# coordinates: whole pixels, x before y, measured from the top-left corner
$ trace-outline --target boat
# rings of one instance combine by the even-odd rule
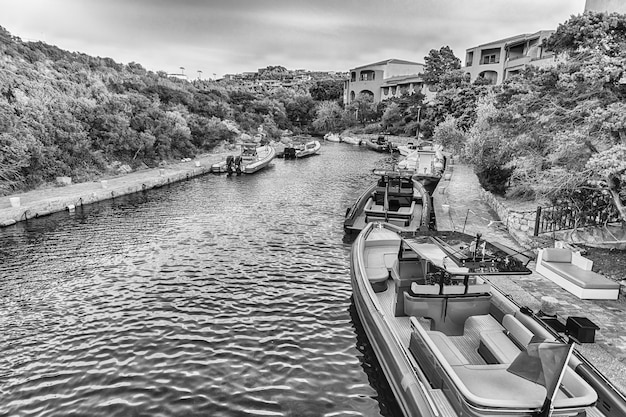
[[[365,142],[366,146],[370,149],[380,152],[388,152],[391,150],[391,146],[389,142],[383,135],[380,135],[376,138],[371,138]]]
[[[324,140],[332,142],[341,142],[341,137],[337,134],[330,132],[324,135]]]
[[[418,147],[418,146],[412,142],[409,142],[405,145],[399,145],[398,144],[397,149],[401,156],[405,156],[405,157],[412,153],[419,148]]]
[[[295,158],[303,158],[311,156],[317,154],[321,148],[320,142],[316,140],[307,142],[295,151]]]
[[[418,180],[426,186],[428,191],[432,193],[437,184],[441,178],[445,169],[446,158],[440,145],[435,145],[430,142],[424,142],[417,145],[417,149],[415,150],[397,164],[397,169],[408,171],[412,171]]]
[[[222,173],[226,172],[230,175],[235,174],[239,175],[243,173],[248,174],[254,173],[268,166],[275,156],[275,150],[272,146],[268,145],[258,147],[256,143],[245,143],[241,145],[241,151],[240,155],[228,155],[225,160],[212,165],[211,171],[215,173]]]
[[[363,142],[360,138],[352,136],[341,136],[341,138],[342,142],[354,145],[361,145]]]
[[[412,174],[400,171],[375,170],[374,173],[378,175],[378,179],[365,190],[351,207],[346,210],[344,222],[344,230],[348,233],[360,232],[368,222],[385,221],[396,225],[406,230],[427,229],[430,221],[431,205],[430,195],[421,183],[413,179]]]
[[[275,150],[275,157],[278,158],[283,158],[284,156],[284,152],[286,148],[286,144],[280,141],[279,142],[275,142],[271,143],[271,145]]]
[[[520,306],[488,280],[496,275],[530,275],[525,258],[514,250],[498,243],[485,241],[479,233],[475,236],[457,232],[407,232],[389,223],[376,222],[368,224],[353,242],[350,260],[353,300],[359,319],[399,405],[405,416],[442,417],[466,417],[595,416],[614,417],[626,415],[626,398],[558,333],[529,308]]]

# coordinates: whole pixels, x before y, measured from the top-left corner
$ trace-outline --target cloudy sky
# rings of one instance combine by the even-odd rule
[[[346,71],[351,68],[391,58],[423,62],[429,51],[447,45],[463,60],[467,48],[514,35],[556,28],[559,24],[584,11],[585,0],[252,0],[0,0],[0,26],[24,40],[41,40],[64,49],[113,59],[124,64],[134,61],[153,71],[181,72],[180,66],[189,77],[210,78],[228,73],[252,71],[271,65],[281,65],[289,69]]]

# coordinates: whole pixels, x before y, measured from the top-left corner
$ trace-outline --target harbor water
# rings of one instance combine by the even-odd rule
[[[349,270],[349,240],[345,238],[342,226],[345,210],[375,178],[372,169],[391,167],[392,157],[347,144],[324,142],[321,154],[303,160],[275,160],[270,168],[249,176],[206,175],[173,185],[21,223],[0,230],[0,416],[397,416],[399,411],[352,306]]]

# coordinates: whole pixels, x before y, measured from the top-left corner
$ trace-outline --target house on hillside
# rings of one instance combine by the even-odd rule
[[[424,71],[424,64],[408,61],[396,59],[390,59],[354,68],[349,71],[350,75],[348,79],[344,83],[344,104],[348,104],[354,100],[359,94],[364,93],[372,96],[375,103],[393,97],[397,97],[405,93],[412,94],[419,91],[425,94],[424,84],[421,75]]]
[[[542,42],[552,34],[555,30],[544,30],[531,34],[522,34],[491,42],[467,49],[464,70],[470,77],[471,83],[480,77],[487,79],[493,84],[500,84],[510,77],[520,73],[529,65],[541,67],[554,66],[557,62],[557,56],[553,52],[545,50],[542,46]]]

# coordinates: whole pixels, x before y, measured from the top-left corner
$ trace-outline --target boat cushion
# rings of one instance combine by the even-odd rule
[[[547,269],[565,278],[580,288],[591,289],[619,289],[619,284],[594,271],[585,270],[573,264],[560,261],[550,261],[548,262],[542,257],[542,265]]]
[[[530,342],[534,334],[511,314],[507,314],[503,317],[502,324],[505,329],[504,331],[498,330],[487,331],[480,333],[480,345],[479,350],[486,359],[492,359],[499,363],[511,363],[517,356]]]
[[[419,284],[415,282],[414,281],[411,285],[411,291],[415,294],[435,295],[439,294],[440,288],[441,287],[437,284]]]
[[[433,342],[450,365],[465,365],[470,363],[465,357],[447,336],[443,333],[439,331],[427,331],[427,333]]]
[[[572,253],[569,249],[555,248],[547,248],[543,249],[543,253],[542,258],[544,261],[551,262],[567,263],[571,263],[572,257]]]

